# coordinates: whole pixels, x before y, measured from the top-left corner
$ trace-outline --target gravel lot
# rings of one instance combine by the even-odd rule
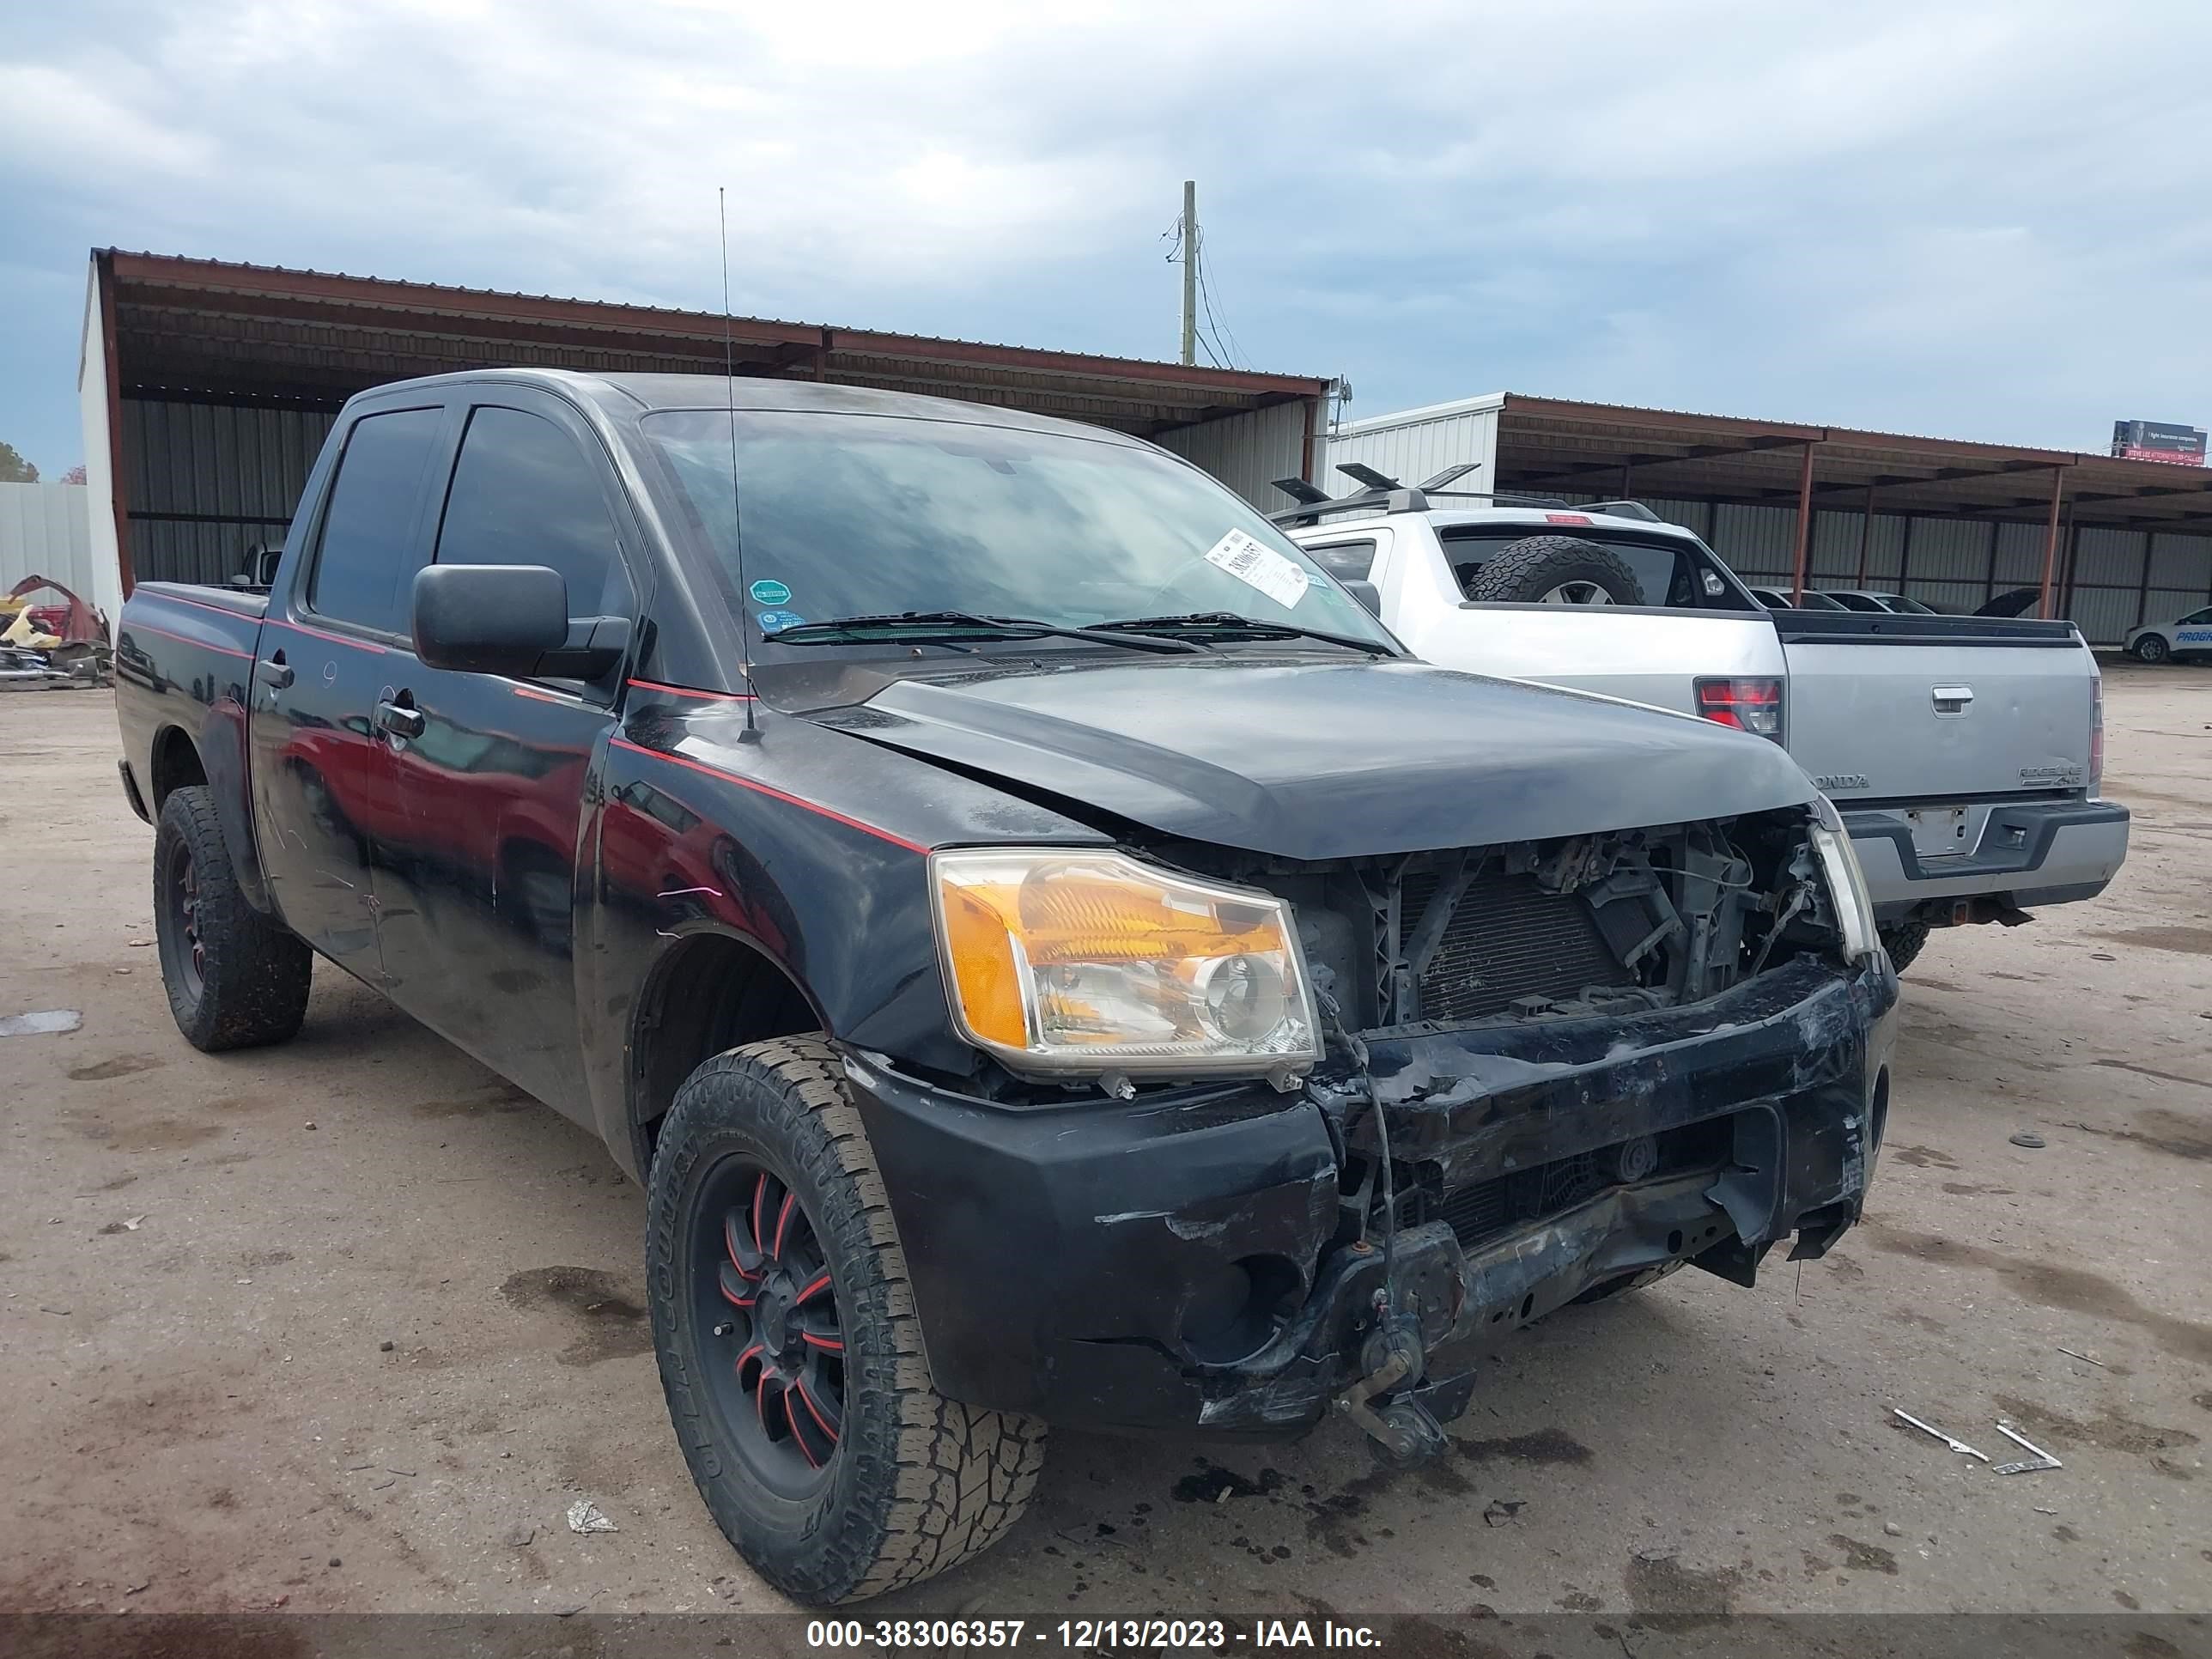
[[[2212,1286],[2203,1266],[2212,1222],[2212,672],[2112,668],[2110,793],[2136,809],[2133,861],[2106,897],[2018,928],[1938,934],[1910,977],[1897,1093],[1867,1222],[1821,1263],[1778,1268],[1749,1293],[1697,1273],[1559,1319],[1501,1347],[1448,1459],[1404,1476],[1382,1474],[1348,1429],[1279,1449],[1060,1437],[1038,1502],[1007,1547],[874,1613],[1299,1613],[1328,1611],[2203,1610],[2212,1601]],[[593,1141],[325,966],[301,1037],[284,1048],[214,1059],[187,1048],[169,1019],[150,939],[149,844],[116,787],[113,714],[104,694],[0,696],[0,849],[9,879],[0,1010],[81,1009],[81,1030],[1,1040],[0,1468],[6,1474],[0,1609],[653,1611],[781,1606],[724,1545],[692,1491],[665,1420],[641,1302],[641,1198]],[[1898,1405],[1996,1453],[2000,1413],[2065,1460],[2064,1470],[2007,1478],[1892,1423]],[[594,1499],[620,1530],[574,1536],[562,1516],[576,1497]]]

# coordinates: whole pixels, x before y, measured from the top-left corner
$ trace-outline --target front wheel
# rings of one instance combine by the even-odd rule
[[[657,1141],[650,1176],[647,1247],[651,1305],[659,1366],[672,1417],[696,1483],[720,1528],[751,1566],[782,1592],[814,1605],[855,1601],[923,1580],[989,1546],[1013,1524],[1033,1492],[1043,1459],[1044,1426],[1034,1419],[963,1406],[937,1395],[931,1383],[908,1272],[878,1170],[833,1049],[811,1036],[752,1043],[708,1059],[682,1085]]]
[[[2133,648],[2133,653],[2140,661],[2150,665],[2160,664],[2167,660],[2172,654],[2171,648],[2162,635],[2151,634],[2139,638]]]

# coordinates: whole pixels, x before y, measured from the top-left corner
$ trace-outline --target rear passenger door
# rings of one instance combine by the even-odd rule
[[[620,670],[599,684],[520,679],[427,667],[408,648],[393,653],[392,696],[410,717],[392,746],[403,817],[380,860],[408,883],[410,915],[386,926],[385,957],[395,998],[424,1020],[539,1097],[588,1122],[577,1035],[574,945],[580,869],[591,864],[585,791],[594,750],[611,731]],[[434,493],[430,558],[445,564],[546,564],[565,578],[572,617],[638,617],[641,590],[624,551],[638,547],[625,501],[597,434],[561,399],[520,389],[483,387],[471,398],[450,473]]]
[[[373,983],[380,980],[382,901],[371,866],[374,846],[398,819],[389,754],[374,720],[392,649],[400,637],[398,580],[418,559],[427,482],[441,444],[446,410],[435,403],[418,407],[368,408],[342,433],[334,475],[319,501],[306,502],[306,554],[286,590],[272,593],[262,633],[249,727],[259,848],[283,921],[325,956]]]

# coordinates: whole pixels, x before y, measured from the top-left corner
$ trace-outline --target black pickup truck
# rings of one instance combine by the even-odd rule
[[[155,836],[159,954],[179,1027],[209,1051],[283,1041],[299,1029],[319,954],[599,1136],[646,1188],[648,1294],[668,1406],[704,1500],[748,1561],[793,1596],[830,1603],[914,1583],[992,1541],[1033,1490],[1048,1422],[1220,1436],[1292,1437],[1338,1413],[1400,1462],[1433,1453],[1471,1397],[1478,1346],[1526,1322],[1693,1264],[1747,1285],[1778,1243],[1816,1257],[1857,1218],[1884,1124],[1896,982],[1836,815],[1779,747],[1704,720],[1424,665],[1257,512],[1187,465],[1134,438],[979,406],[806,383],[502,371],[387,385],[349,402],[316,465],[266,592],[141,583],[120,616],[122,787]]]

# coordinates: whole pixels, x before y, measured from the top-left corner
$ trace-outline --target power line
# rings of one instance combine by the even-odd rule
[[[1204,238],[1201,232],[1199,240],[1200,257],[1198,262],[1198,280],[1203,308],[1216,344],[1223,346],[1223,355],[1228,357],[1231,367],[1243,355],[1232,331],[1226,330],[1217,319],[1206,270],[1206,263],[1202,256]],[[1224,334],[1228,343],[1223,345]]]

